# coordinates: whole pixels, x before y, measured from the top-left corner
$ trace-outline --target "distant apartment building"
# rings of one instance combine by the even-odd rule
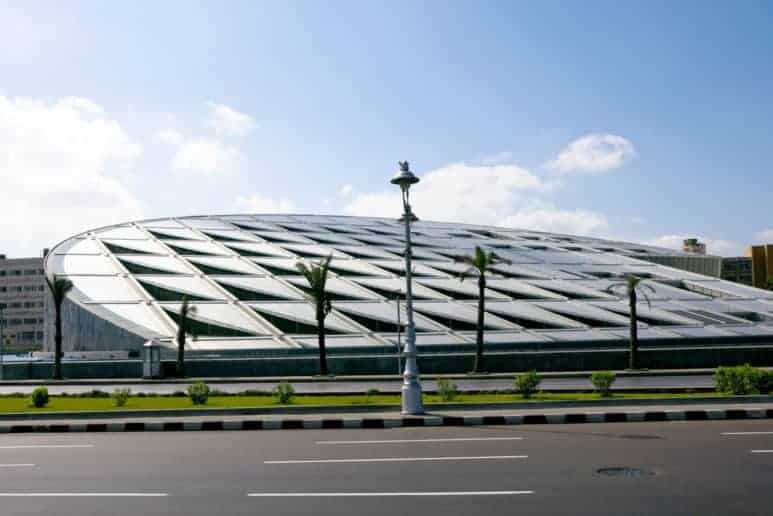
[[[747,250],[747,256],[751,259],[752,273],[752,282],[754,287],[761,288],[769,288],[773,278],[773,244],[760,245],[750,246]]]
[[[636,258],[666,266],[720,279],[723,269],[723,258],[719,256],[696,254],[664,254],[637,255]]]
[[[2,326],[3,345],[5,351],[24,351],[41,349],[44,338],[44,307],[46,292],[42,258],[31,258],[7,259],[5,255],[0,255],[0,326]]]
[[[687,253],[705,255],[707,252],[707,248],[705,243],[701,242],[696,238],[689,238],[683,240],[683,246],[682,248],[683,252]]]
[[[753,276],[752,259],[743,255],[742,257],[726,257],[722,259],[722,263],[721,278],[730,281],[751,286],[753,285]]]

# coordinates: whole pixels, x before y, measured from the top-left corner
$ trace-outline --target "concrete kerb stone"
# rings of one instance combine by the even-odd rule
[[[114,432],[222,431],[312,429],[335,428],[359,429],[411,427],[506,425],[610,423],[654,421],[700,421],[738,419],[773,419],[773,409],[752,408],[748,409],[727,409],[614,412],[576,412],[560,414],[546,414],[467,416],[446,416],[431,414],[422,416],[307,419],[226,420],[180,421],[121,422],[99,423],[47,424],[32,425],[28,424],[0,425],[0,433]]]

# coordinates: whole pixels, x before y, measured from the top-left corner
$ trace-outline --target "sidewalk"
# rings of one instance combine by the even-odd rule
[[[120,388],[130,388],[135,392],[166,394],[185,389],[187,385],[196,381],[204,381],[213,389],[231,393],[251,390],[269,392],[281,381],[291,382],[298,394],[351,394],[364,393],[373,388],[382,393],[400,393],[403,378],[395,376],[346,376],[326,378],[312,377],[270,378],[196,378],[153,380],[131,379],[43,381],[44,380],[0,382],[0,394],[7,394],[16,392],[29,393],[38,385],[46,385],[52,394],[89,392],[94,389],[110,391]],[[679,390],[683,389],[710,390],[714,389],[713,370],[687,370],[683,371],[651,371],[638,372],[618,371],[614,390]],[[422,378],[425,392],[434,392],[437,388],[436,378],[450,378],[462,392],[473,392],[512,389],[514,373],[473,376],[468,375],[426,376]],[[593,390],[589,380],[590,372],[569,372],[565,373],[541,373],[542,382],[540,387],[545,390],[558,391],[574,391]]]
[[[387,411],[362,414],[340,413],[315,413],[310,410],[306,413],[248,417],[242,414],[168,416],[156,417],[123,417],[119,418],[52,419],[43,423],[20,419],[5,421],[0,424],[0,433],[175,431],[259,430],[288,429],[396,428],[401,427],[432,426],[524,425],[539,424],[617,423],[626,422],[741,419],[773,419],[773,397],[750,397],[745,401],[698,403],[666,404],[662,402],[608,406],[549,407],[544,405],[531,408],[476,409],[452,408],[431,408],[424,416],[402,416],[398,411]]]

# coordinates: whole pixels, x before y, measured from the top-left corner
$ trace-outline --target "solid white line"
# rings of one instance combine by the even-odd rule
[[[21,463],[19,464],[0,464],[0,468],[23,467],[35,467],[35,464],[25,463]]]
[[[750,452],[754,454],[762,454],[773,453],[773,450],[767,449],[769,450],[751,450]]]
[[[93,444],[69,445],[62,444],[64,445],[14,445],[0,446],[0,449],[27,449],[50,448],[91,448],[95,446]]]
[[[165,497],[169,495],[166,493],[113,493],[91,492],[63,492],[59,493],[55,492],[6,492],[4,493],[0,493],[0,497]]]
[[[524,437],[477,437],[475,438],[445,438],[423,439],[382,440],[339,441],[317,441],[316,445],[338,445],[361,444],[380,444],[403,443],[417,443],[450,442],[488,441],[499,441],[522,440]]]
[[[726,436],[734,436],[757,435],[773,435],[773,431],[747,431],[743,432],[724,432],[719,435]]]
[[[414,492],[345,492],[291,493],[248,493],[247,497],[400,497],[423,496],[491,496],[514,495],[521,495],[534,494],[534,491],[528,490],[520,491],[478,491]]]
[[[503,456],[473,456],[451,457],[405,457],[383,458],[340,459],[315,459],[293,460],[286,460],[264,461],[264,464],[299,464],[322,463],[357,463],[380,462],[408,462],[431,461],[453,461],[476,460],[526,459],[528,455],[505,455]]]

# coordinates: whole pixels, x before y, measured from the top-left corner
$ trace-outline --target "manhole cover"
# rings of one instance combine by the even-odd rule
[[[654,472],[640,468],[624,467],[607,467],[605,468],[601,468],[597,470],[597,474],[604,476],[617,477],[631,477],[636,478],[650,476],[654,475]]]

